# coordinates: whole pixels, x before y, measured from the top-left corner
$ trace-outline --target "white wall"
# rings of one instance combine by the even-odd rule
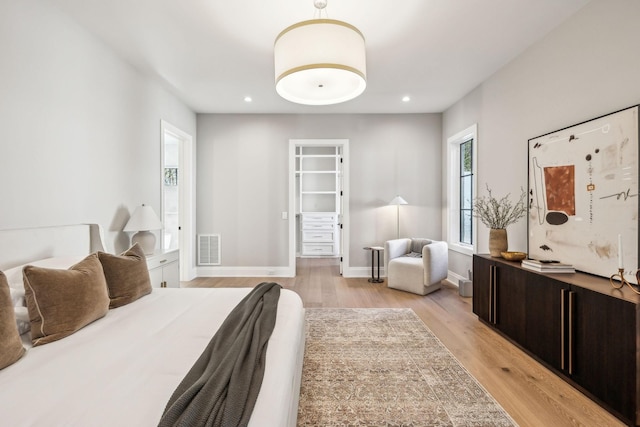
[[[515,197],[520,193],[520,187],[527,188],[527,141],[531,138],[640,103],[640,57],[638,53],[640,2],[636,0],[594,0],[579,12],[486,81],[443,114],[443,147],[448,137],[474,123],[478,123],[478,186],[481,194],[485,193],[484,187],[487,182],[497,196],[510,193]],[[508,228],[509,250],[527,251],[526,218]],[[450,269],[463,276],[471,266],[471,258],[451,252]],[[480,223],[478,252],[488,253],[488,230]]]
[[[441,114],[373,115],[198,115],[197,180],[197,233],[221,233],[222,265],[217,271],[230,268],[249,274],[253,271],[258,274],[288,265],[288,234],[287,221],[281,219],[281,212],[288,211],[288,155],[289,139],[349,139],[350,149],[350,274],[369,275],[370,255],[363,247],[383,244],[385,240],[396,237],[396,209],[386,204],[397,194],[401,194],[410,204],[401,208],[401,229],[405,235],[437,238],[441,237]]]
[[[199,144],[198,149],[198,233],[219,232],[223,233],[223,264],[233,266],[284,266],[287,262],[287,228],[279,213],[287,209],[287,141],[292,138],[348,138],[351,142],[351,266],[366,268],[369,264],[368,254],[361,247],[381,243],[395,234],[395,209],[384,205],[398,192],[411,204],[402,208],[402,222],[406,235],[442,236],[441,201],[446,201],[446,188],[441,188],[443,149],[449,136],[477,122],[479,137],[478,181],[481,192],[486,181],[497,193],[517,193],[526,183],[527,139],[640,102],[640,57],[637,53],[637,42],[640,38],[640,3],[636,0],[594,0],[581,11],[446,111],[440,123],[440,115],[202,115],[198,117]],[[3,135],[0,144],[0,229],[96,221],[108,229],[107,244],[117,250],[128,244],[121,230],[131,209],[144,202],[160,210],[160,122],[161,118],[196,136],[196,115],[180,101],[124,61],[67,16],[41,0],[24,0],[0,3],[0,126]],[[509,228],[511,250],[526,250],[525,220]],[[470,258],[452,254],[451,269],[464,274],[470,265]],[[488,231],[479,231],[479,252],[487,252]],[[254,242],[252,251],[245,250],[247,242]]]
[[[107,231],[107,246],[118,251],[128,244],[128,237],[120,232],[136,204],[147,203],[160,213],[160,120],[164,119],[194,136],[196,128],[196,115],[180,101],[116,56],[111,50],[65,15],[42,0],[2,1],[0,9],[0,127],[2,135],[0,145],[0,229],[91,222],[101,223]]]

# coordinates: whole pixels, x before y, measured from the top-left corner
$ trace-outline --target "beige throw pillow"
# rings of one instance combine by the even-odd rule
[[[115,255],[103,252],[97,252],[103,268],[109,293],[110,303],[110,308],[116,308],[130,303],[151,292],[152,288],[145,255],[140,245],[136,243],[126,251],[119,255]]]
[[[6,277],[4,273],[0,272],[0,370],[12,364],[21,358],[25,351],[18,333],[12,301]]]
[[[102,317],[108,312],[109,300],[105,277],[97,253],[88,256],[83,260],[66,270],[60,269],[52,269],[27,265],[23,270],[26,300],[30,319],[33,345],[37,346],[58,340],[72,334],[92,322]]]

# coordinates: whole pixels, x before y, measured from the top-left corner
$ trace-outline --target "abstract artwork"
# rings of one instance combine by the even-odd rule
[[[638,182],[638,130],[639,126],[638,105],[529,140],[529,170],[528,253],[530,258],[545,260],[554,260],[574,265],[576,270],[607,277],[617,272],[621,261],[625,270],[625,276],[631,283],[637,283],[635,273],[638,268],[638,216],[640,200]]]

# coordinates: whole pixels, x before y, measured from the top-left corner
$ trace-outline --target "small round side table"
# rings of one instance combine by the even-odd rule
[[[383,283],[385,280],[380,278],[380,254],[385,248],[378,246],[373,246],[371,247],[366,247],[363,249],[371,251],[371,278],[367,280],[372,283]],[[377,277],[375,274],[375,255],[377,255]]]

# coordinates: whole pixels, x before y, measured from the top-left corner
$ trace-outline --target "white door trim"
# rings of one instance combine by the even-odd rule
[[[164,195],[162,189],[162,183],[164,179],[164,153],[165,133],[169,133],[180,141],[180,153],[178,185],[179,197],[179,214],[180,222],[179,247],[180,281],[187,281],[196,278],[194,247],[195,243],[193,229],[195,211],[195,194],[194,190],[195,176],[195,171],[193,157],[193,137],[187,133],[166,121],[161,120],[161,161],[160,165],[161,193],[161,206],[164,207]]]
[[[288,277],[295,277],[296,273],[296,191],[295,183],[296,181],[296,147],[301,146],[337,146],[341,147],[343,161],[342,166],[342,188],[343,192],[342,203],[342,228],[340,231],[342,242],[342,259],[343,271],[348,271],[349,263],[349,162],[349,139],[289,139],[289,204],[288,208],[289,228],[289,254]]]

